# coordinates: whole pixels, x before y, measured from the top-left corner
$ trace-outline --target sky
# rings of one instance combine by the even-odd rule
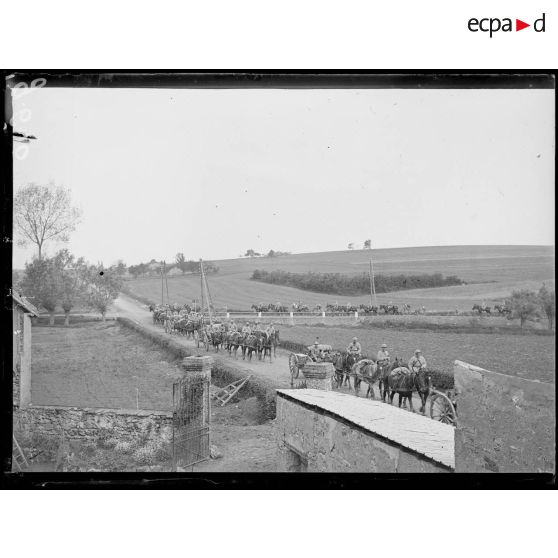
[[[121,258],[129,265],[153,259],[171,262],[179,251],[191,259],[234,259],[248,250],[303,252],[342,250],[351,242],[358,248],[369,238],[373,248],[417,246],[495,244],[554,244],[554,90],[326,90],[93,89],[35,88],[14,100],[14,129],[31,133],[39,138],[27,144],[14,144],[19,149],[14,158],[14,190],[30,182],[70,187],[73,203],[83,211],[82,221],[66,246],[76,255],[108,266]],[[19,268],[36,253],[36,247],[20,248],[14,244],[14,267]],[[50,243],[45,249],[49,255],[64,245]]]

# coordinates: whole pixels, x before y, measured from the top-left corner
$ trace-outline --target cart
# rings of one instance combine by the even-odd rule
[[[291,377],[291,382],[295,379],[299,377],[300,370],[302,370],[309,359],[313,361],[315,360],[310,356],[310,351],[313,349],[314,345],[307,346],[307,353],[291,353],[289,356],[289,366]],[[320,351],[320,355],[314,362],[332,362],[334,352],[331,345],[319,344],[317,349]]]
[[[456,402],[455,391],[453,390],[447,390],[445,393],[436,389],[433,387],[430,392],[430,418],[449,425],[456,426],[457,420]]]

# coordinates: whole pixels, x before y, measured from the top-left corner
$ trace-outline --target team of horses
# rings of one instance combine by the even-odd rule
[[[216,353],[221,349],[225,350],[232,356],[238,358],[239,349],[243,358],[251,361],[254,354],[260,361],[269,356],[270,362],[276,355],[276,349],[279,342],[279,332],[276,328],[273,333],[257,330],[250,333],[244,333],[229,329],[228,324],[209,324],[199,315],[182,308],[178,311],[170,306],[150,306],[153,316],[153,322],[162,325],[166,333],[183,335],[187,338],[195,339],[205,346],[207,351],[212,346]]]
[[[421,403],[419,412],[425,413],[426,403],[431,387],[431,376],[427,370],[412,371],[401,359],[397,358],[390,364],[382,364],[370,359],[359,359],[355,356],[348,353],[335,353],[332,360],[335,370],[334,380],[337,388],[344,386],[351,388],[351,379],[353,379],[353,387],[358,396],[363,381],[367,386],[366,397],[375,398],[374,384],[378,382],[379,395],[383,401],[392,404],[396,393],[399,397],[398,402],[399,408],[409,402],[410,410],[414,412],[412,396],[414,390],[418,393]]]

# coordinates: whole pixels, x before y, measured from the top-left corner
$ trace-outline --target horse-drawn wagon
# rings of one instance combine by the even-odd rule
[[[304,367],[308,360],[315,362],[332,362],[334,351],[331,345],[321,344],[313,345],[307,347],[307,353],[291,353],[289,356],[289,366],[291,377],[291,384],[294,379],[298,378],[300,372]],[[316,356],[312,355],[313,351],[319,351]]]

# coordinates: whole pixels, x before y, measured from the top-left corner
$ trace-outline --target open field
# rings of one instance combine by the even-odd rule
[[[360,250],[292,255],[273,258],[245,258],[216,261],[220,272],[207,276],[215,306],[233,309],[248,309],[254,303],[279,301],[289,306],[298,299],[310,305],[333,303],[369,303],[369,296],[349,297],[308,292],[293,288],[256,282],[249,279],[254,269],[280,269],[293,272],[334,272],[353,274],[367,272],[370,255],[374,258],[374,273],[390,274],[401,273],[413,274],[428,273],[441,273],[445,275],[455,275],[471,284],[459,286],[402,291],[378,295],[378,303],[410,304],[414,308],[424,305],[428,310],[470,310],[473,303],[485,300],[490,304],[509,295],[513,289],[522,288],[538,289],[544,281],[549,285],[554,283],[554,248],[542,246],[458,246],[452,247],[406,248],[366,251]],[[170,302],[189,302],[200,297],[200,279],[195,275],[167,277]],[[126,282],[126,286],[136,295],[155,302],[161,301],[161,282],[159,277],[146,277]]]
[[[423,331],[382,329],[378,328],[366,329],[356,327],[282,326],[281,339],[310,345],[317,337],[321,343],[331,344],[335,349],[346,349],[354,335],[358,338],[365,354],[375,356],[382,343],[386,343],[392,357],[399,356],[408,361],[416,348],[421,349],[430,368],[452,372],[453,361],[457,359],[493,371],[551,383],[555,383],[555,336],[526,335],[446,333]]]
[[[32,403],[36,405],[50,405],[136,409],[136,388],[138,388],[139,409],[168,410],[172,409],[172,382],[181,373],[162,351],[135,333],[111,320],[111,322],[84,322],[68,327],[33,326],[32,363]]]

